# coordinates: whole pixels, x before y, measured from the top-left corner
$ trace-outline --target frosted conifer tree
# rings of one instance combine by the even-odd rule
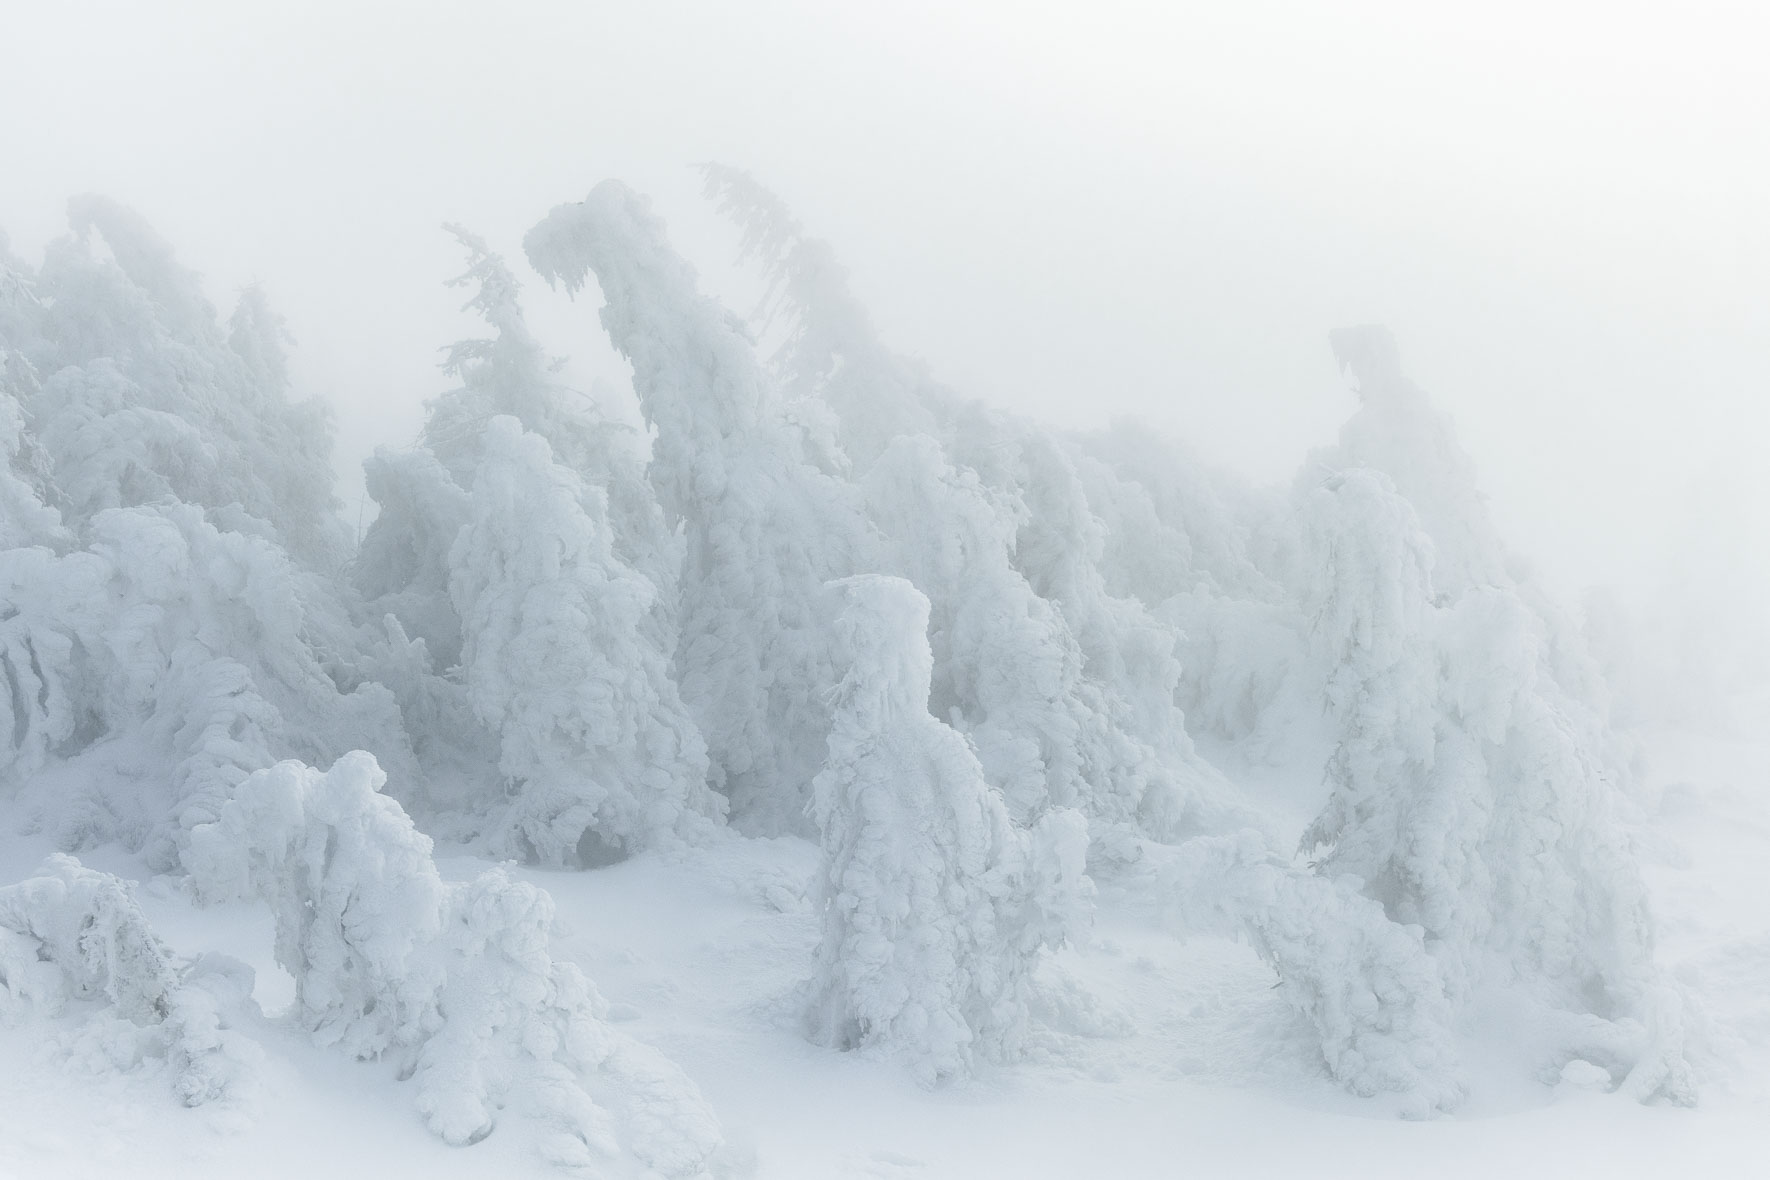
[[[596,866],[672,836],[688,835],[723,810],[706,785],[706,750],[669,677],[668,653],[656,648],[645,625],[657,590],[615,557],[610,527],[599,497],[554,460],[546,442],[508,417],[497,417],[480,434],[481,459],[472,484],[472,517],[451,551],[451,595],[463,624],[462,668],[477,716],[501,736],[501,769],[512,797],[501,825],[513,846],[546,863]]]
[[[1337,363],[1354,379],[1361,406],[1344,425],[1336,448],[1311,456],[1303,478],[1311,478],[1310,468],[1333,470],[1366,467],[1384,472],[1413,506],[1436,552],[1435,583],[1439,593],[1454,598],[1476,586],[1509,584],[1504,552],[1477,484],[1471,459],[1460,445],[1448,417],[1431,405],[1425,393],[1402,373],[1399,350],[1393,335],[1379,324],[1336,329],[1330,340]]]
[[[903,579],[864,575],[835,584],[846,601],[836,623],[848,668],[838,688],[827,763],[816,779],[813,808],[822,838],[823,928],[808,1020],[813,1039],[845,1049],[874,1048],[909,1066],[925,1085],[967,1072],[975,1058],[1000,1060],[1016,1053],[1027,1031],[1029,978],[1042,950],[1059,945],[1081,917],[1085,903],[1085,822],[1077,811],[1050,810],[1032,830],[1017,829],[964,738],[927,714],[933,660],[926,639],[928,600]]]
[[[4,236],[0,234],[0,551],[30,545],[66,545],[59,514],[49,501],[53,496],[48,457],[36,438],[26,414],[40,392],[38,374],[28,355],[28,346],[35,337],[36,325],[44,310],[32,288],[32,280],[23,265],[10,256]]]
[[[497,335],[451,346],[444,369],[462,382],[432,402],[421,451],[378,454],[366,471],[383,512],[365,538],[357,585],[414,640],[387,670],[422,749],[449,764],[432,772],[440,780],[502,777],[505,792],[436,789],[431,802],[483,832],[509,853],[554,863],[603,863],[723,811],[707,788],[705,748],[669,674],[675,647],[675,595],[682,544],[667,528],[624,428],[604,418],[589,400],[557,383],[552,363],[526,327],[514,275],[474,234],[450,227],[469,252],[470,309],[480,313]],[[489,747],[495,766],[478,767],[474,747]]]
[[[349,540],[332,492],[331,443],[322,402],[290,403],[281,349],[285,330],[257,292],[247,291],[228,329],[223,328],[194,275],[178,264],[169,246],[133,212],[101,197],[81,197],[69,204],[74,235],[51,244],[36,284],[45,304],[35,365],[45,376],[31,410],[74,524],[110,507],[126,507],[171,498],[209,508],[244,511],[246,526],[276,539],[301,564],[330,571],[342,561]],[[94,250],[93,233],[102,236],[111,258],[101,258]]]
[[[1652,926],[1644,889],[1618,812],[1620,797],[1576,724],[1559,708],[1560,693],[1540,670],[1541,621],[1510,590],[1491,587],[1469,592],[1447,610],[1433,603],[1431,548],[1409,506],[1377,472],[1354,471],[1335,478],[1311,497],[1306,523],[1325,577],[1314,600],[1315,635],[1332,665],[1328,695],[1343,732],[1328,768],[1331,799],[1302,838],[1304,851],[1320,848],[1323,871],[1354,874],[1395,921],[1422,926],[1454,999],[1487,982],[1510,983],[1551,1008],[1594,1016],[1628,1030],[1633,1054],[1617,1065],[1637,1094],[1688,1101],[1693,1094],[1676,1007],[1652,960]]]
[[[524,238],[528,257],[542,275],[576,293],[594,273],[607,303],[600,317],[614,345],[631,361],[641,409],[658,434],[648,474],[669,519],[685,529],[681,629],[676,661],[683,696],[703,732],[719,784],[731,799],[734,820],[761,832],[804,830],[803,810],[829,721],[821,698],[835,677],[815,611],[823,581],[868,566],[869,537],[853,491],[806,461],[802,439],[781,417],[767,377],[731,316],[696,289],[694,272],[670,247],[643,199],[616,181],[603,182],[582,203],[558,206]]]

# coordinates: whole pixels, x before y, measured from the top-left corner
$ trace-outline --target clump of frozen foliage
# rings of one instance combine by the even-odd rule
[[[0,889],[0,947],[4,947],[3,977],[10,1002],[28,1002],[57,1013],[71,1000],[96,1000],[113,1006],[121,1017],[145,1023],[163,1021],[169,1013],[169,997],[179,981],[169,954],[153,933],[125,881],[84,868],[72,857],[59,855],[50,858],[33,878]]]
[[[114,1064],[135,1065],[152,1058],[165,1061],[175,1092],[189,1107],[239,1094],[261,1053],[237,1027],[250,1009],[251,969],[220,956],[206,956],[188,967],[178,963],[154,934],[126,881],[86,868],[69,856],[55,855],[28,879],[0,889],[0,1017],[15,1019],[29,1012],[53,1018],[73,1004],[97,1009],[81,1034],[103,1043],[102,1057]]]
[[[152,866],[172,868],[191,828],[211,820],[235,783],[285,751],[321,758],[359,745],[378,744],[397,765],[404,755],[398,714],[388,690],[370,682],[344,693],[316,650],[307,581],[272,543],[258,536],[218,529],[193,505],[170,504],[103,511],[86,526],[87,547],[60,557],[39,547],[0,551],[0,579],[10,604],[0,625],[0,672],[9,683],[10,742],[0,749],[0,776],[22,783],[53,758],[77,758],[92,774],[57,777],[27,791],[27,805],[64,848],[115,838],[147,851]],[[130,769],[146,755],[159,767],[149,774]]]
[[[814,1039],[843,1048],[873,1048],[906,1064],[925,1085],[966,1073],[976,1058],[1003,1060],[1018,1052],[1027,1031],[1030,976],[1043,950],[1060,945],[1085,914],[1085,821],[1073,810],[1051,810],[1031,830],[1016,828],[966,740],[926,711],[933,664],[926,638],[928,600],[902,579],[865,575],[835,584],[845,601],[835,624],[848,668],[838,686],[827,762],[814,783],[813,810],[822,839],[822,935],[807,1022]]]
[[[462,884],[443,882],[431,857],[431,842],[380,789],[386,778],[369,754],[358,751],[323,772],[295,762],[281,762],[242,782],[216,822],[192,837],[193,872],[215,892],[255,895],[268,902],[276,919],[276,959],[297,981],[296,1017],[315,1039],[362,1059],[392,1058],[416,1082],[418,1105],[432,1131],[451,1144],[475,1143],[493,1131],[503,1110],[538,1120],[545,1132],[540,1149],[552,1162],[582,1166],[629,1156],[668,1176],[700,1175],[722,1140],[717,1121],[686,1077],[668,1061],[610,1030],[599,994],[574,965],[555,960],[549,950],[552,904],[546,894],[495,869]]]

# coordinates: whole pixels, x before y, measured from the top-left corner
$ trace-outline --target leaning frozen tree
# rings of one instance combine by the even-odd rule
[[[1353,471],[1333,478],[1307,499],[1303,521],[1321,575],[1311,602],[1315,641],[1331,669],[1327,695],[1341,732],[1328,768],[1329,802],[1303,836],[1303,851],[1317,850],[1323,873],[1353,875],[1394,920],[1422,927],[1454,998],[1491,983],[1506,986],[1553,1010],[1594,1017],[1607,1031],[1574,1038],[1569,1054],[1599,1044],[1636,1095],[1689,1102],[1694,1086],[1684,1059],[1678,1001],[1654,964],[1651,914],[1621,815],[1623,799],[1542,669],[1543,623],[1513,592],[1496,586],[1473,590],[1445,608],[1434,604],[1432,550],[1410,505],[1377,472]]]
[[[847,669],[839,684],[826,764],[814,783],[813,810],[822,838],[822,935],[807,1021],[814,1040],[846,1049],[872,1048],[906,1064],[925,1085],[967,1072],[976,1058],[998,1060],[1014,1056],[1027,1032],[1030,974],[1044,949],[1060,945],[1086,911],[1085,821],[1075,810],[1051,810],[1031,830],[1016,828],[965,739],[927,713],[933,662],[927,643],[928,600],[902,579],[863,575],[834,584],[845,602],[835,623]]]
[[[758,327],[783,339],[770,358],[772,373],[824,452],[833,454],[858,477],[864,474],[896,437],[939,436],[941,420],[954,396],[937,386],[920,366],[892,352],[876,334],[867,311],[849,288],[846,273],[828,242],[807,235],[784,201],[741,169],[713,163],[702,167],[706,193],[742,232],[742,254],[761,266],[768,285]],[[834,439],[821,426],[830,418]]]
[[[557,206],[524,240],[535,269],[575,293],[594,275],[606,301],[600,318],[614,344],[631,362],[641,409],[657,433],[648,476],[672,524],[680,523],[686,538],[677,665],[683,696],[704,734],[718,783],[731,799],[734,820],[761,832],[804,830],[803,810],[828,723],[822,695],[835,678],[815,610],[823,581],[864,567],[870,540],[852,490],[807,462],[802,437],[782,418],[767,376],[729,313],[697,290],[693,270],[668,246],[661,223],[638,194],[615,181],[601,183],[582,203]]]

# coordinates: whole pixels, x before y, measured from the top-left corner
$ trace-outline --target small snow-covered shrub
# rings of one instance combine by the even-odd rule
[[[276,957],[295,980],[297,1017],[317,1041],[365,1059],[420,1040],[432,1030],[441,969],[428,952],[441,932],[446,889],[431,859],[431,840],[415,830],[396,802],[378,792],[386,778],[371,755],[360,751],[345,755],[326,773],[289,760],[251,775],[238,786],[214,823],[196,829],[187,860],[199,888],[222,896],[258,896],[270,903],[276,923]]]
[[[668,1176],[699,1174],[723,1140],[717,1120],[686,1076],[663,1056],[614,1032],[603,1019],[604,1001],[575,965],[555,961],[547,949],[554,905],[547,894],[496,869],[454,889],[447,928],[440,945],[448,969],[437,1000],[443,1023],[417,1055],[418,1104],[433,1130],[450,1143],[470,1143],[492,1131],[497,1108],[506,1105],[545,1122],[551,1130],[541,1147],[556,1163],[584,1165],[619,1154],[624,1140],[639,1159]]]
[[[1330,1074],[1345,1088],[1364,1097],[1386,1092],[1401,1096],[1403,1113],[1417,1118],[1455,1106],[1465,1089],[1451,1037],[1453,1015],[1436,962],[1426,951],[1419,928],[1394,924],[1377,903],[1361,895],[1353,878],[1329,880],[1281,862],[1255,832],[1231,837],[1203,837],[1170,851],[1157,869],[1160,895],[1169,899],[1185,929],[1245,938],[1277,975],[1286,1001],[1311,1023]]]
[[[276,958],[297,980],[296,1016],[317,1040],[362,1058],[390,1057],[417,1079],[418,1105],[432,1131],[452,1144],[470,1144],[492,1132],[502,1109],[535,1118],[546,1128],[541,1150],[554,1162],[586,1166],[627,1153],[666,1175],[699,1175],[722,1142],[718,1122],[689,1080],[665,1060],[608,1028],[598,993],[575,966],[555,961],[549,948],[553,904],[546,894],[495,869],[469,882],[445,884],[431,859],[431,845],[394,801],[378,793],[386,778],[370,755],[355,751],[324,772],[289,761],[258,772],[241,784],[217,821],[192,835],[192,874],[218,892],[250,891],[267,901],[277,920]]]
[[[122,1017],[147,1024],[165,1019],[179,977],[169,954],[152,932],[127,884],[116,877],[84,868],[74,858],[56,854],[45,863],[39,875],[0,889],[0,929],[6,936],[5,966],[1,969],[7,992],[15,1000],[28,999],[54,1015],[70,1000],[98,1000],[113,1006]]]
[[[815,782],[813,809],[822,837],[822,934],[807,1023],[814,1040],[846,1049],[873,1047],[906,1064],[925,1085],[963,1074],[977,1057],[998,1060],[1014,1056],[1026,1033],[1031,972],[1044,949],[1060,945],[1086,911],[1086,822],[1075,810],[1050,810],[1031,831],[1016,828],[965,739],[926,712],[932,661],[926,637],[928,600],[902,579],[864,575],[835,584],[846,600],[836,625],[850,667],[838,687],[828,760]]]
[[[236,1026],[253,1007],[251,969],[222,956],[205,956],[186,969],[175,960],[152,931],[126,881],[83,867],[72,856],[53,855],[34,877],[0,889],[0,1016],[59,1016],[71,1002],[96,1004],[94,1039],[111,1047],[100,1055],[122,1065],[142,1056],[166,1060],[175,1091],[186,1105],[195,1106],[238,1094],[262,1054]]]

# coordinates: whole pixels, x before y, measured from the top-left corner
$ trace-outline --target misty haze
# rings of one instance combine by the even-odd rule
[[[390,3],[0,4],[0,1177],[662,1177],[728,1180],[1759,1175],[1770,1163],[1770,389],[1770,21],[1743,6],[1251,4]]]

